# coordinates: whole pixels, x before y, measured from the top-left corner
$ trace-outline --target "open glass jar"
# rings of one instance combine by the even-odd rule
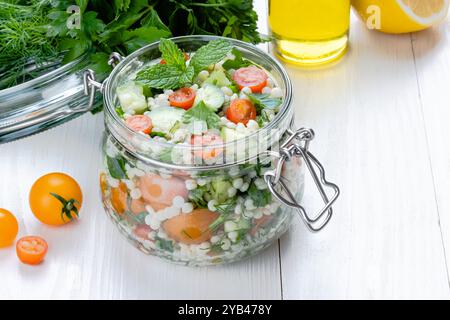
[[[159,43],[152,44],[141,49],[124,59],[113,54],[111,62],[117,62],[109,78],[102,84],[96,81],[92,70],[85,73],[86,91],[92,101],[97,89],[103,93],[105,109],[105,134],[103,142],[104,163],[100,178],[102,198],[106,212],[121,232],[141,251],[181,264],[196,266],[233,262],[260,252],[285,232],[291,223],[294,213],[298,213],[310,231],[320,231],[329,221],[332,214],[331,206],[339,195],[338,186],[326,181],[322,166],[308,150],[309,143],[314,137],[313,131],[308,129],[293,130],[292,86],[288,76],[282,66],[271,57],[251,44],[234,40],[229,40],[244,57],[269,72],[282,90],[284,98],[279,111],[270,124],[245,137],[226,143],[209,144],[205,146],[167,143],[129,129],[116,112],[116,108],[119,104],[116,89],[145,64],[160,58]],[[312,219],[298,203],[303,193],[305,168],[311,173],[326,205]],[[185,52],[195,52],[198,48],[220,37],[206,36],[188,36],[171,39]],[[329,197],[323,187],[330,187],[334,193]],[[219,156],[205,158],[203,154],[213,154]]]

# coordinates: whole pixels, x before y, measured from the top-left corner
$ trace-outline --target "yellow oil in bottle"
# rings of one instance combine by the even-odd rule
[[[344,55],[348,47],[348,39],[350,20],[350,0],[269,0],[269,24],[272,35],[275,39],[274,44],[274,49],[277,55],[288,62],[309,66],[319,65],[335,61]]]

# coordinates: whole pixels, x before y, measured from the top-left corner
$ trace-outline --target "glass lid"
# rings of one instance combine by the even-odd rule
[[[39,70],[40,76],[18,85],[8,88],[0,90],[0,143],[4,143],[36,133],[53,127],[71,119],[81,114],[87,110],[88,99],[84,94],[83,72],[87,65],[87,56],[83,56],[77,60],[63,66],[58,63],[51,63],[44,66]],[[34,69],[32,64],[25,72],[31,73]]]

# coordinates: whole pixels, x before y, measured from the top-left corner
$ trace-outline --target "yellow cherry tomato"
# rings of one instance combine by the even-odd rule
[[[18,233],[18,224],[17,220],[13,214],[7,210],[0,208],[0,248],[12,245]]]
[[[29,196],[29,202],[31,210],[38,220],[43,223],[56,226],[65,224],[77,219],[79,215],[79,211],[82,204],[82,193],[79,185],[73,178],[63,173],[50,173],[39,178],[32,186]]]

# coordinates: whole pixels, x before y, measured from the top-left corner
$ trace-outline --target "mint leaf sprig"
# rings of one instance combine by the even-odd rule
[[[172,65],[167,65],[157,64],[138,72],[136,77],[136,81],[140,84],[148,86],[149,88],[162,89],[174,89],[179,87],[181,78],[186,72],[176,66]]]
[[[193,66],[196,74],[212,65],[217,63],[224,59],[228,54],[232,51],[233,47],[230,41],[226,40],[214,40],[203,46],[198,49],[192,58],[190,62],[190,66]]]
[[[216,113],[206,106],[204,102],[202,101],[195,106],[189,109],[183,116],[183,122],[187,124],[196,121],[205,121],[209,129],[218,128],[220,121],[220,117]]]
[[[135,80],[141,84],[157,89],[175,89],[183,86],[188,83],[192,83],[194,78],[201,71],[222,60],[231,52],[233,47],[230,41],[220,39],[212,41],[198,49],[187,65],[183,53],[173,41],[166,39],[161,39],[159,49],[166,64],[155,64],[138,72]]]
[[[230,69],[234,69],[236,70],[240,68],[247,67],[251,65],[254,65],[250,60],[244,59],[242,53],[238,50],[235,48],[232,49],[232,54],[234,55],[234,59],[230,60],[227,60],[223,65],[224,69],[228,70]]]
[[[171,66],[175,66],[179,68],[181,70],[186,70],[185,57],[183,53],[173,41],[166,39],[161,39],[160,42],[159,48],[162,55],[163,60],[165,61],[167,65]]]

